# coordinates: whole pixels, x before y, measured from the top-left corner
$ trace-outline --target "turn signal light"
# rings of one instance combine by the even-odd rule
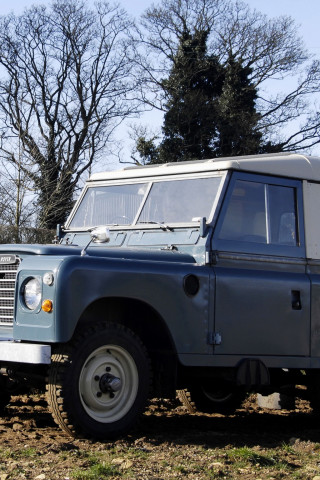
[[[51,300],[50,300],[47,299],[42,302],[42,310],[48,313],[50,313],[51,312],[53,308],[53,304]]]

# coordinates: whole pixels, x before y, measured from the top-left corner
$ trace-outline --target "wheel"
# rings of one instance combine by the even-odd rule
[[[212,388],[207,386],[199,385],[197,386],[191,386],[187,389],[177,391],[177,397],[190,413],[202,412],[203,413],[233,413],[236,409],[240,407],[245,397],[245,395],[243,391],[233,389],[228,386],[220,386]]]
[[[72,436],[84,436],[97,439],[107,439],[114,438],[128,431],[135,423],[144,409],[148,398],[150,383],[150,363],[145,349],[138,337],[130,330],[119,324],[104,323],[93,327],[85,329],[77,334],[71,344],[59,348],[52,357],[52,363],[49,369],[46,395],[50,410],[55,421],[65,432]]]

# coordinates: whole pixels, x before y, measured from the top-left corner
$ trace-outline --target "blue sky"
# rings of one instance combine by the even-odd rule
[[[300,25],[300,34],[304,40],[309,51],[316,55],[320,56],[320,40],[319,33],[320,5],[320,0],[270,0],[266,1],[258,0],[248,0],[247,3],[252,7],[257,9],[271,17],[276,17],[282,15],[288,15],[295,19],[297,25]]]
[[[319,34],[320,4],[320,0],[247,0],[247,3],[251,6],[270,16],[288,15],[292,16],[301,27],[301,34],[304,39],[309,50],[320,55],[320,38]],[[46,0],[9,0],[11,1],[0,0],[0,14],[6,14],[12,11],[16,13],[21,13],[25,7],[29,7],[33,4],[40,4],[47,3]],[[122,0],[118,2],[132,15],[138,15],[146,9],[152,2],[148,0]]]

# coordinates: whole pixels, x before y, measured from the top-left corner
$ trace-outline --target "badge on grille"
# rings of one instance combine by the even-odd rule
[[[0,255],[0,264],[15,264],[17,260],[17,259],[16,255],[11,255],[7,254],[9,255]]]

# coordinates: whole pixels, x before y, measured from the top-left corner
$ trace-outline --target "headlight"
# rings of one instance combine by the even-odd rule
[[[34,278],[31,279],[25,283],[23,295],[24,297],[24,301],[27,308],[31,310],[35,310],[38,307],[41,300],[41,285],[38,279]]]

